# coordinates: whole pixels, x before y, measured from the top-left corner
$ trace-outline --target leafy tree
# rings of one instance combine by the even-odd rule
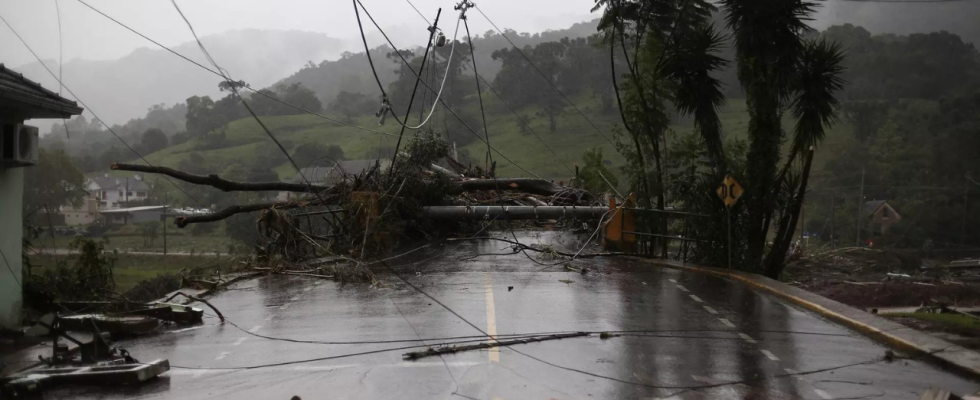
[[[599,0],[594,10],[606,7],[598,28],[603,32],[610,52],[608,58],[611,68],[617,68],[611,73],[620,109],[620,113],[630,144],[620,144],[617,149],[629,162],[625,170],[631,181],[631,188],[639,192],[639,202],[644,205],[656,204],[659,209],[666,207],[663,159],[665,135],[670,123],[669,105],[673,104],[679,114],[693,116],[695,127],[707,148],[710,160],[716,171],[723,169],[720,122],[716,109],[725,101],[715,74],[726,62],[717,55],[722,39],[711,24],[710,15],[717,9],[707,0],[665,0],[649,1]],[[617,57],[626,68],[620,82]],[[665,221],[661,221],[655,229],[664,234],[667,228]],[[666,252],[666,241],[660,241],[661,251]]]
[[[165,133],[161,129],[153,128],[144,132],[141,138],[140,146],[146,154],[152,153],[166,148],[168,144],[168,139]]]
[[[24,199],[23,204],[25,217],[29,216],[46,207],[52,212],[56,212],[61,205],[79,206],[85,195],[84,186],[84,177],[81,171],[74,166],[71,159],[65,151],[51,151],[40,148],[38,152],[38,165],[34,167],[25,169]]]
[[[29,279],[25,279],[25,300],[42,310],[55,307],[48,303],[63,300],[99,300],[107,297],[115,287],[113,275],[118,256],[117,252],[105,250],[109,241],[96,241],[79,236],[68,246],[72,251],[67,261],[59,261],[54,268],[47,269],[41,274],[32,275]]]
[[[208,96],[192,96],[186,100],[187,107],[186,122],[186,127],[188,132],[195,136],[204,134],[219,126],[212,112],[214,105],[214,101]]]
[[[618,185],[618,178],[610,171],[606,167],[604,163],[602,147],[597,146],[586,150],[582,157],[583,165],[579,173],[579,178],[584,189],[595,194],[608,192],[614,190]]]
[[[857,100],[911,98],[938,99],[945,95],[965,94],[977,89],[980,82],[980,59],[973,45],[965,42],[958,36],[945,31],[928,33],[918,33],[906,36],[889,34],[872,36],[866,29],[849,24],[832,26],[822,33],[821,37],[841,44],[846,54],[842,76],[850,84],[845,92],[848,98]]]
[[[375,112],[378,104],[374,101],[369,99],[363,94],[354,92],[342,91],[338,93],[334,102],[330,104],[330,109],[335,112],[339,113],[344,116],[347,122],[353,122],[354,115],[363,115]]]
[[[753,270],[764,265],[764,274],[778,279],[796,226],[808,178],[813,148],[823,139],[825,127],[834,122],[839,103],[836,97],[845,84],[841,78],[843,58],[841,46],[823,39],[806,39],[811,30],[806,24],[808,17],[815,11],[816,3],[804,0],[722,0],[721,4],[726,13],[728,27],[733,31],[739,80],[745,92],[750,120],[748,162],[743,180],[747,190],[740,204],[744,204],[744,229],[741,233],[748,241],[742,268]],[[796,121],[785,166],[780,169],[783,132],[781,123],[784,110],[789,110]],[[770,223],[778,220],[776,237],[764,263],[765,250]],[[792,164],[798,157],[805,158],[802,170],[789,173]]]
[[[250,105],[256,114],[265,116],[282,115],[293,115],[305,113],[306,112],[285,104],[287,103],[311,112],[319,112],[323,109],[320,101],[312,91],[298,83],[289,84],[289,85],[281,84],[276,86],[274,90],[267,89],[263,89],[259,91],[262,95],[252,95],[248,101]],[[277,101],[272,98],[278,98],[281,101]]]

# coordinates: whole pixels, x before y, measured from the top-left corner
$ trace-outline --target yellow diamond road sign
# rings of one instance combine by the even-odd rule
[[[724,202],[727,207],[733,206],[738,200],[744,191],[740,184],[730,175],[727,175],[720,186],[717,188],[716,192],[721,200]]]

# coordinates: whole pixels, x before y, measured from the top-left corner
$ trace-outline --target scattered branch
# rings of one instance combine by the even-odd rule
[[[493,342],[486,342],[472,345],[460,346],[442,346],[421,351],[405,353],[403,356],[405,360],[415,360],[426,357],[471,350],[484,349],[521,344],[568,338],[588,336],[588,332],[576,332],[578,333],[559,334],[530,338],[499,341],[492,337]]]
[[[310,206],[311,204],[306,201],[299,201],[297,202],[281,202],[265,203],[246,205],[237,205],[231,206],[214,213],[200,215],[186,216],[182,216],[175,218],[174,222],[177,227],[184,228],[189,224],[214,222],[226,219],[237,214],[248,213],[270,209],[278,209],[282,210]]]
[[[539,249],[513,240],[493,237],[474,237],[472,238],[448,238],[447,241],[489,240],[495,240],[511,244],[517,247],[521,250],[528,250],[543,253],[558,255],[566,257],[583,258],[588,258],[608,256],[628,256],[633,254],[622,252],[587,253],[579,254],[577,255],[552,249]],[[492,254],[479,254],[476,256],[489,255],[494,255]]]
[[[253,183],[229,181],[221,178],[217,174],[203,175],[196,175],[166,167],[130,164],[114,163],[109,168],[115,170],[160,174],[166,175],[190,183],[211,186],[226,192],[233,191],[283,191],[307,193],[326,191],[332,187],[300,183],[274,182],[263,182]]]

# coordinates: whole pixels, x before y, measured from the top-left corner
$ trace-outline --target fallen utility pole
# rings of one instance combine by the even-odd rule
[[[422,218],[459,220],[469,219],[474,220],[519,220],[542,219],[558,219],[571,218],[583,220],[591,220],[600,219],[609,212],[609,207],[601,206],[429,206],[422,209]]]
[[[486,342],[472,345],[460,346],[445,346],[428,349],[424,351],[404,353],[403,357],[407,360],[415,360],[426,357],[472,350],[484,349],[521,344],[577,337],[589,336],[588,332],[579,332],[575,333],[549,335],[524,339],[517,339],[501,341]]]

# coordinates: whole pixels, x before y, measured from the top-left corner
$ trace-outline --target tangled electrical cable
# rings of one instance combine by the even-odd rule
[[[363,27],[358,8],[363,9],[368,16],[373,20],[370,15],[359,0],[353,0],[355,13],[366,56],[379,89],[382,94],[382,104],[375,116],[379,118],[379,125],[383,125],[386,115],[390,113],[397,123],[408,129],[415,130],[421,129],[431,118],[439,102],[445,87],[452,65],[453,58],[457,41],[459,24],[462,15],[458,18],[444,75],[438,91],[429,113],[417,126],[409,126],[406,121],[401,121],[397,115],[393,112],[389,97],[382,84],[376,70],[366,38]],[[441,47],[439,41],[445,42],[445,36],[441,33],[441,29],[434,27],[429,27],[430,31],[434,29],[440,31],[439,35],[435,40],[436,47]],[[429,42],[429,47],[433,44]]]

